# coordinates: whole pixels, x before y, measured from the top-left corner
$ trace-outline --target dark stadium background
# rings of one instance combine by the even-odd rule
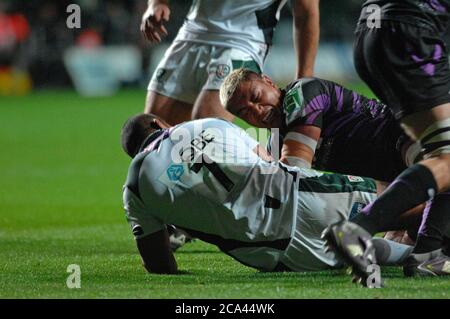
[[[7,0],[0,2],[0,11],[3,23],[9,18],[14,20],[21,36],[17,39],[17,33],[10,34],[4,29],[0,34],[0,63],[2,67],[12,66],[28,73],[31,77],[33,88],[71,87],[72,82],[63,63],[63,54],[69,47],[92,45],[92,41],[97,41],[99,46],[132,45],[141,52],[142,75],[135,83],[124,83],[129,86],[145,87],[150,75],[149,65],[152,58],[157,62],[160,56],[155,51],[155,47],[146,43],[139,31],[139,24],[142,12],[146,7],[146,0],[110,1],[95,0],[75,1],[42,1],[37,0],[19,1]],[[344,45],[351,46],[354,26],[359,13],[360,1],[356,0],[344,1],[321,1],[321,42],[326,45],[335,45],[335,50],[340,50]],[[292,54],[291,33],[291,16],[289,7],[285,6],[282,12],[280,23],[276,31],[274,49],[279,49],[270,56],[270,61],[276,61],[286,57],[286,52]],[[190,0],[171,1],[171,21],[166,25],[170,35],[164,39],[164,43],[170,43],[181,25],[190,5]],[[65,10],[70,3],[78,3],[81,8],[81,28],[69,30],[66,26],[66,20],[69,14]],[[346,59],[351,62],[348,49]],[[354,74],[350,67],[346,73]],[[341,74],[347,78],[349,74]]]
[[[171,1],[171,22],[167,24],[169,35],[160,46],[146,44],[139,31],[140,17],[146,6],[145,0],[113,1],[87,0],[74,1],[0,0],[0,298],[315,298],[450,298],[450,281],[437,278],[405,280],[398,268],[383,270],[387,288],[367,290],[355,287],[343,271],[297,274],[261,273],[239,264],[210,245],[197,241],[181,248],[176,255],[181,275],[174,277],[147,274],[142,266],[122,208],[122,187],[130,160],[120,148],[120,128],[129,116],[142,111],[149,77],[164,50],[176,34],[191,2],[186,0]],[[335,80],[366,94],[371,94],[355,74],[352,58],[353,31],[362,0],[321,0],[321,41],[316,66],[316,75]],[[266,70],[281,85],[291,81],[295,67],[291,38],[291,18],[289,9],[285,8],[275,34],[274,47],[266,65]],[[66,7],[72,3],[80,4],[81,12],[81,29],[68,29]],[[67,282],[72,269],[70,265],[79,265],[81,272],[81,288],[71,289]]]

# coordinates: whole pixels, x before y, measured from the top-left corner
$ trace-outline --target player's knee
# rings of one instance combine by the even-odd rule
[[[429,126],[420,137],[420,141],[422,146],[422,150],[423,158],[427,161],[423,163],[432,171],[437,183],[439,191],[442,191],[448,189],[450,185],[450,118],[436,122]]]
[[[230,121],[234,119],[233,115],[227,111],[225,109],[222,105],[219,96],[219,90],[203,90],[200,94],[193,108],[191,116],[193,120],[210,117],[218,117]]]
[[[152,106],[153,102],[152,104],[150,96],[150,91],[148,91],[145,102],[144,111],[144,113],[148,113],[146,114],[152,113]]]
[[[190,119],[189,117],[192,106],[189,105],[183,102],[178,101],[166,96],[157,93],[152,91],[148,91],[145,104],[145,108],[144,112],[149,114],[150,113],[157,116],[161,118],[172,125],[180,124],[179,123]]]
[[[151,113],[155,115],[157,115],[161,117],[161,109],[162,109],[160,105],[157,102],[156,104],[156,99],[153,92],[152,91],[148,91],[146,98],[145,103],[144,113],[148,113],[147,114]]]
[[[424,159],[428,159],[432,161],[430,166],[437,181],[439,188],[445,190],[449,188],[450,184],[450,118],[440,121],[434,123],[427,128],[420,138],[420,141],[422,145],[422,151]]]

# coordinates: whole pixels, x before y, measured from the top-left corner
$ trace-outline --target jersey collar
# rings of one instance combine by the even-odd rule
[[[139,149],[138,153],[142,152],[144,149],[157,139],[162,135],[165,133],[168,133],[168,129],[160,129],[158,130],[157,130],[148,136],[144,141]]]

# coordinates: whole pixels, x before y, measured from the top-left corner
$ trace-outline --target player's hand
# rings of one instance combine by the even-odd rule
[[[166,29],[162,23],[169,21],[170,15],[170,9],[166,3],[151,3],[148,7],[144,14],[143,13],[140,29],[145,38],[149,41],[153,43],[157,43],[161,42],[161,37],[169,35]]]

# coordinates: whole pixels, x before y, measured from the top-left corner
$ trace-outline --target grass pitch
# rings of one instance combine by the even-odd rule
[[[399,269],[389,268],[382,270],[388,287],[381,289],[364,289],[351,284],[350,279],[343,271],[299,274],[288,273],[280,274],[261,273],[239,264],[210,245],[197,241],[182,248],[176,255],[181,275],[171,276],[150,275],[144,271],[122,209],[121,192],[129,160],[121,151],[119,140],[120,129],[127,116],[141,111],[144,99],[144,91],[124,91],[113,97],[105,98],[82,98],[70,91],[33,93],[27,97],[0,98],[0,298],[7,298],[402,298],[450,298],[450,279],[435,278],[419,279],[404,279]],[[68,264],[78,264],[81,268],[81,289],[68,289],[66,285]]]

